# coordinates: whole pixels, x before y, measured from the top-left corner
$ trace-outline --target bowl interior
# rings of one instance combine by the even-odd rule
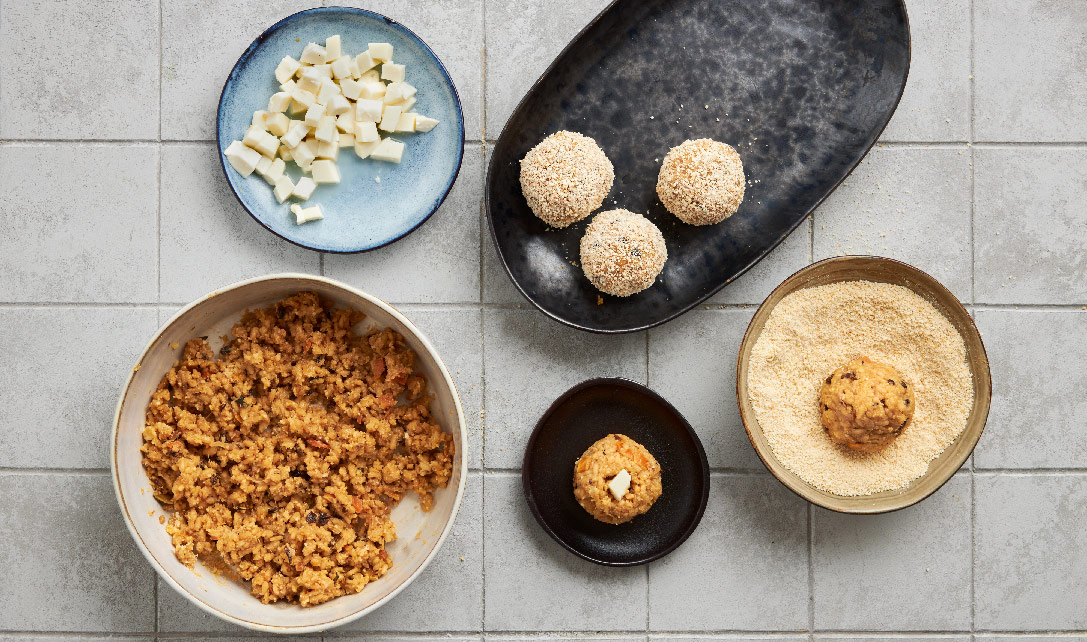
[[[418,88],[415,111],[439,120],[440,124],[428,133],[393,135],[406,145],[403,161],[398,164],[358,158],[351,148],[342,148],[337,159],[341,183],[321,185],[306,205],[319,204],[326,218],[302,225],[294,224],[288,202],[278,204],[269,185],[256,173],[244,178],[221,159],[229,184],[246,210],[261,224],[283,238],[308,248],[334,252],[356,252],[376,248],[401,238],[426,221],[444,199],[457,175],[462,161],[464,130],[460,101],[447,71],[427,45],[405,27],[376,13],[344,7],[310,9],[283,19],[255,40],[237,62],[226,81],[219,104],[217,130],[220,151],[245,134],[255,110],[266,110],[270,96],[279,90],[273,71],[285,54],[297,59],[308,42],[324,43],[326,36],[341,34],[343,51],[353,56],[366,50],[369,42],[388,42],[394,45],[394,61],[406,65],[407,80]],[[294,163],[288,163],[288,173],[295,182],[301,175]]]
[[[453,522],[462,495],[466,470],[463,418],[456,391],[444,367],[425,338],[416,329],[381,303],[326,279],[299,275],[285,275],[244,282],[212,294],[182,311],[161,330],[148,347],[128,385],[119,406],[113,446],[114,477],[122,510],[138,545],[162,577],[178,591],[209,612],[247,627],[280,632],[297,632],[327,628],[354,619],[384,602],[414,578],[437,550]],[[289,604],[265,605],[249,594],[248,588],[240,583],[217,577],[201,565],[194,571],[182,565],[174,555],[170,540],[159,518],[165,511],[154,497],[141,460],[142,431],[147,404],[163,375],[179,357],[185,342],[195,336],[207,336],[214,350],[222,344],[221,339],[247,308],[263,307],[304,289],[316,292],[342,306],[354,307],[368,315],[355,330],[373,326],[391,327],[402,334],[417,356],[416,365],[430,383],[432,413],[446,431],[453,434],[458,452],[449,486],[436,492],[433,509],[423,512],[414,493],[405,497],[392,513],[399,537],[387,547],[395,565],[385,576],[365,587],[360,594],[341,597],[317,606],[304,608]]]
[[[828,509],[850,513],[878,513],[900,509],[926,498],[946,482],[968,458],[981,435],[987,418],[991,395],[991,383],[989,365],[981,338],[969,314],[956,297],[935,279],[918,269],[895,260],[878,257],[857,256],[828,259],[804,268],[784,281],[762,304],[752,319],[742,342],[737,365],[737,396],[741,417],[751,442],[763,463],[782,483],[807,500]],[[798,290],[838,282],[856,280],[890,283],[906,287],[924,298],[948,319],[963,338],[973,381],[974,403],[963,432],[942,454],[931,462],[927,473],[903,488],[857,497],[846,497],[832,494],[812,486],[778,461],[764,435],[749,397],[747,381],[750,354],[772,310],[785,297]]]

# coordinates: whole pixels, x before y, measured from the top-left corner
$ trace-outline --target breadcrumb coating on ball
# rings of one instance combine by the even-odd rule
[[[723,143],[706,138],[694,140],[688,140],[670,150],[663,160],[657,183],[657,194],[666,209],[684,222],[694,225],[709,225],[721,222],[737,211],[743,199],[745,190],[745,177],[741,159],[735,148]]]
[[[612,164],[596,141],[577,132],[560,131],[547,137],[526,154],[520,165],[520,184],[528,205],[536,216],[552,227],[563,228],[584,218],[600,207],[613,186],[614,172]]]
[[[580,244],[581,266],[586,276],[595,287],[606,293],[622,297],[629,296],[650,287],[661,272],[668,256],[665,241],[659,229],[644,216],[621,209],[598,213],[589,224]]]

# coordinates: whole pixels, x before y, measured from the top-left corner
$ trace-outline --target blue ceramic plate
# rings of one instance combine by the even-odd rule
[[[311,8],[283,19],[261,34],[240,57],[224,85],[217,114],[217,134],[221,163],[230,186],[245,209],[264,227],[292,243],[319,251],[348,253],[372,250],[400,239],[424,223],[443,201],[457,177],[463,156],[464,126],[460,100],[447,70],[427,45],[409,29],[379,14],[352,7]],[[285,54],[297,59],[308,42],[323,44],[327,36],[341,34],[343,51],[351,56],[366,50],[369,42],[390,42],[394,47],[394,61],[407,66],[407,80],[418,88],[416,111],[441,122],[429,133],[393,134],[406,145],[403,162],[397,164],[358,158],[351,148],[342,148],[337,162],[342,182],[336,185],[322,184],[304,205],[320,204],[325,219],[301,225],[294,224],[289,208],[292,199],[279,205],[270,187],[256,172],[245,179],[230,166],[221,152],[233,141],[241,138],[250,124],[253,111],[266,109],[270,96],[279,90],[273,71]],[[288,163],[288,173],[295,182],[301,174],[293,163]]]

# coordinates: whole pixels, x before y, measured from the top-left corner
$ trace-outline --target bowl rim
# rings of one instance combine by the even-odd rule
[[[623,377],[594,377],[575,384],[555,399],[537,421],[526,445],[522,460],[521,481],[525,499],[535,520],[548,535],[568,551],[585,560],[607,567],[632,567],[646,564],[668,555],[685,542],[698,527],[707,508],[711,484],[711,472],[704,446],[688,420],[677,408],[661,395],[647,386]],[[529,462],[529,454],[533,451],[537,438],[544,423],[558,407],[583,390],[600,385],[615,385],[632,389],[643,394],[647,394],[658,401],[675,414],[691,436],[700,460],[703,485],[698,507],[689,525],[680,536],[664,548],[647,557],[631,561],[614,562],[595,558],[572,546],[558,535],[542,516],[530,484],[533,467]]]
[[[992,382],[990,365],[985,347],[973,317],[956,295],[938,280],[919,268],[900,260],[874,255],[844,255],[819,260],[798,270],[781,282],[764,300],[755,311],[742,337],[736,362],[735,381],[737,407],[749,442],[763,465],[780,483],[805,501],[825,509],[846,514],[870,515],[894,512],[914,505],[926,499],[943,487],[957,473],[972,454],[985,429],[992,400]],[[882,508],[846,508],[829,504],[819,495],[780,477],[769,463],[768,457],[778,461],[773,452],[762,452],[753,435],[752,423],[758,424],[758,419],[745,413],[742,398],[744,385],[741,380],[741,368],[744,362],[745,348],[752,339],[755,318],[781,290],[807,274],[830,264],[855,262],[859,260],[872,260],[893,265],[931,281],[948,299],[953,301],[955,309],[969,322],[968,329],[977,339],[988,385],[983,406],[972,410],[967,419],[968,424],[976,412],[980,414],[981,426],[955,465],[949,468],[944,478],[930,490],[913,497],[903,495],[904,500]],[[923,297],[914,287],[902,286],[919,295]],[[931,474],[928,470],[924,475],[909,483],[911,484]],[[957,437],[947,448],[959,441]]]
[[[194,300],[173,314],[170,319],[159,327],[141,351],[133,367],[129,369],[115,409],[110,437],[110,470],[113,487],[125,524],[137,547],[161,579],[203,611],[224,620],[252,630],[280,634],[296,634],[322,631],[349,623],[374,611],[394,598],[422,574],[436,556],[455,524],[462,502],[469,470],[468,453],[468,435],[461,400],[453,379],[431,342],[416,326],[394,307],[374,296],[328,277],[308,274],[284,272],[244,279],[215,290]],[[199,599],[176,582],[151,553],[131,518],[121,485],[117,462],[118,434],[122,409],[131,391],[134,378],[146,355],[166,330],[184,315],[212,299],[260,282],[283,279],[302,280],[325,284],[362,298],[392,316],[406,327],[423,346],[436,364],[452,394],[461,441],[459,457],[462,471],[450,515],[433,547],[416,570],[382,599],[353,613],[318,624],[297,627],[268,625],[257,621],[239,618],[219,610]]]
[[[216,110],[215,137],[220,166],[223,171],[226,182],[236,200],[253,220],[277,237],[304,249],[334,254],[359,254],[383,248],[408,236],[428,221],[446,200],[459,175],[463,162],[466,133],[464,123],[463,105],[454,81],[443,62],[425,41],[413,31],[401,23],[374,11],[350,6],[325,6],[301,10],[282,18],[266,29],[250,43],[233,65],[223,84]],[[460,144],[454,169],[442,193],[428,213],[417,223],[397,236],[377,245],[348,250],[327,248],[309,245],[283,235],[261,220],[243,199],[231,181],[223,149],[219,123],[223,117],[223,98],[238,69],[269,36],[274,31],[305,14],[343,11],[359,14],[382,21],[391,28],[399,30],[418,43],[424,51],[434,60],[453,94],[457,125],[460,131]]]

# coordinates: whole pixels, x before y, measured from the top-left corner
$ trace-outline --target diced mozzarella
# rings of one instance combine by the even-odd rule
[[[626,469],[622,469],[619,473],[612,478],[608,483],[609,490],[617,502],[622,499],[629,490],[631,483],[631,476]]]
[[[286,161],[290,161],[294,159],[290,151],[290,148],[284,144],[279,147],[278,157]]]
[[[310,131],[310,127],[303,121],[292,121],[287,133],[282,138],[282,143],[292,149],[296,148],[302,141]]]
[[[238,141],[233,141],[224,152],[231,166],[244,177],[248,177],[255,169],[261,158],[261,154],[255,150],[244,145]]]
[[[304,115],[308,107],[292,99],[287,111],[288,116],[293,117],[300,116],[304,118]]]
[[[309,222],[323,219],[323,215],[319,205],[315,205],[308,208],[303,208],[296,203],[291,205],[291,211],[295,216],[296,224],[300,225]]]
[[[360,82],[359,95],[358,100],[369,99],[380,99],[386,94],[386,85],[379,81],[376,82]]]
[[[281,176],[284,176],[285,172],[285,161],[280,158],[275,158],[270,164],[268,168],[262,173],[263,178],[271,185],[275,185]]]
[[[282,113],[289,107],[291,100],[291,95],[286,92],[282,91],[273,94],[269,101],[268,112],[273,113]]]
[[[401,92],[401,87],[402,83],[396,82],[392,82],[386,86],[386,90],[383,99],[383,104],[399,104],[405,99]]]
[[[325,160],[315,160],[312,165],[312,177],[314,182],[318,184],[327,183],[340,183],[340,176],[336,164],[331,160]]]
[[[417,93],[417,88],[409,83],[403,81],[401,84],[403,96],[407,99],[414,97]]]
[[[356,122],[355,139],[359,142],[365,143],[379,141],[380,137],[374,122]]]
[[[273,191],[274,195],[279,203],[283,203],[293,193],[295,186],[290,177],[285,174],[277,179]]]
[[[328,60],[333,60],[341,57],[341,35],[333,35],[326,38],[325,47],[326,55]]]
[[[294,101],[308,108],[316,103],[316,95],[309,91],[303,89],[299,86],[294,86],[291,91],[291,96]]]
[[[416,114],[416,121],[415,125],[418,132],[430,132],[440,121],[420,114]]]
[[[314,180],[309,177],[302,177],[295,186],[292,195],[302,200],[307,200],[313,193],[316,187]]]
[[[368,52],[373,59],[378,62],[387,62],[392,60],[393,56],[393,46],[388,43],[368,43]]]
[[[336,140],[332,142],[320,142],[317,147],[317,158],[320,159],[337,160],[340,147],[339,139],[341,135],[337,135]]]
[[[285,56],[280,62],[275,71],[275,76],[278,82],[282,83],[287,81],[294,76],[300,67],[300,63],[290,56]]]
[[[346,97],[352,100],[358,100],[362,88],[361,84],[352,79],[348,78],[340,81],[340,86],[342,94]]]
[[[279,147],[279,139],[275,136],[259,128],[253,127],[247,131],[241,142],[247,146],[268,157],[274,157]]]
[[[265,125],[269,133],[276,136],[282,136],[286,134],[291,121],[285,113],[274,113],[265,117]]]
[[[339,115],[336,119],[336,125],[338,130],[343,133],[353,133],[355,129],[355,114],[350,112]]]
[[[415,122],[416,118],[416,114],[408,112],[409,113],[401,113],[395,131],[398,132],[416,132],[416,127]]]
[[[333,80],[333,74],[331,68],[331,64],[326,63],[321,65],[314,65],[313,68],[322,79]]]
[[[378,160],[396,163],[400,163],[402,159],[404,148],[404,144],[392,138],[385,138],[380,143],[376,149],[371,152],[370,157]]]
[[[326,108],[323,104],[315,103],[307,110],[304,121],[307,126],[312,127],[316,127],[325,115]]]
[[[374,60],[369,51],[361,53],[356,56],[355,61],[360,75],[365,73],[377,66],[378,61]]]
[[[366,71],[362,74],[360,78],[360,82],[367,83],[367,82],[374,83],[381,83],[380,71],[377,69],[371,69]]]
[[[381,120],[383,110],[384,106],[379,99],[360,99],[356,104],[356,109],[355,120],[362,122],[377,122]]]
[[[314,67],[306,67],[303,71],[301,76],[297,83],[297,86],[316,95],[322,85],[324,78]]]
[[[381,67],[381,79],[391,81],[404,81],[405,77],[405,65],[389,62],[384,62]]]
[[[265,129],[265,119],[269,112],[263,110],[254,111],[251,121],[251,128]]]
[[[323,116],[320,121],[314,132],[314,136],[316,140],[324,142],[334,142],[336,133],[335,119],[331,116]]]
[[[255,171],[262,176],[264,175],[268,168],[270,168],[272,161],[272,159],[265,156],[262,156],[255,167]]]
[[[340,148],[353,147],[355,143],[355,138],[354,134],[350,133],[340,133],[338,141],[338,145]]]
[[[350,57],[342,56],[333,60],[331,64],[331,71],[334,79],[338,80],[351,77]]]
[[[308,43],[304,48],[299,61],[313,65],[325,63],[328,58],[326,49],[323,47],[314,43]]]
[[[303,170],[308,170],[311,164],[316,157],[316,146],[312,144],[310,140],[304,140],[292,149],[292,156],[295,163]]]
[[[395,131],[398,123],[401,112],[401,107],[393,105],[385,105],[382,113],[382,117],[379,125],[379,129],[389,132]]]
[[[361,75],[357,62],[357,58],[349,58],[349,63],[350,78],[357,80]]]
[[[399,104],[403,113],[411,110],[415,106],[416,102],[416,97],[411,97]]]
[[[317,102],[327,106],[334,96],[342,96],[340,88],[338,84],[331,80],[326,80],[323,81],[320,91],[317,96]]]
[[[356,141],[354,147],[354,151],[359,158],[364,159],[370,156],[373,151],[377,149],[381,142],[380,140],[367,143]]]
[[[280,91],[290,94],[293,90],[293,88],[297,87],[297,83],[294,79],[290,79],[280,84]]]

